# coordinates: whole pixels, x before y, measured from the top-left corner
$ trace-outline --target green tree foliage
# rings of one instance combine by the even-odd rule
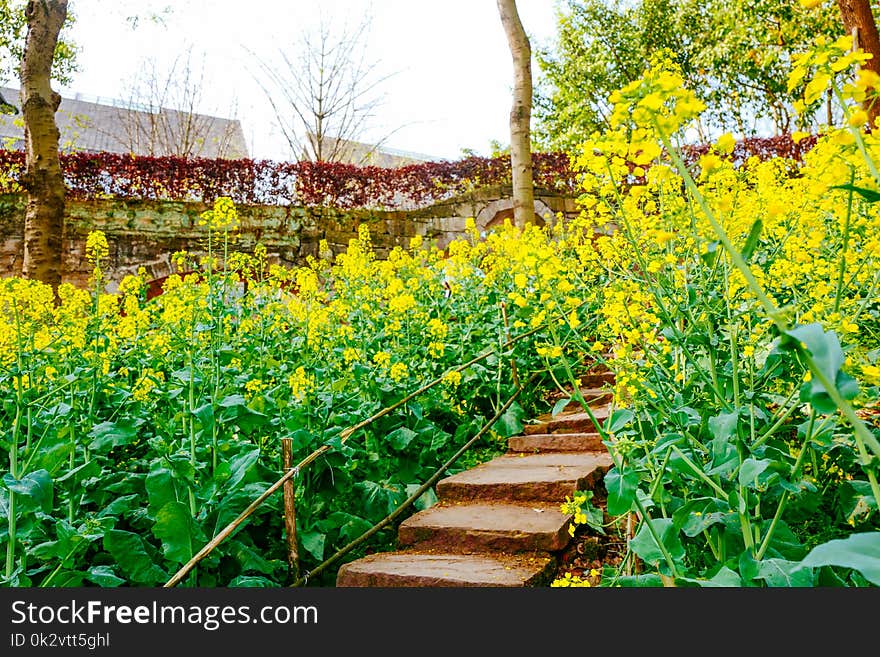
[[[796,127],[792,105],[800,90],[789,92],[786,83],[792,55],[802,51],[818,35],[837,37],[842,31],[838,10],[832,2],[807,10],[794,0],[608,0],[559,0],[557,42],[536,54],[542,75],[535,93],[535,138],[541,148],[573,150],[594,131],[607,128],[609,93],[639,78],[650,60],[661,51],[670,51],[690,87],[698,89],[708,108],[699,129],[704,139],[714,130],[733,130],[744,136],[786,132]],[[828,109],[814,117],[815,122],[828,122]]]
[[[27,29],[25,14],[26,0],[0,0],[0,84],[13,81],[17,84],[19,68],[22,60]],[[76,60],[77,48],[69,38],[65,38],[65,32],[69,31],[74,21],[72,13],[68,12],[66,22],[54,53],[53,72],[53,79],[63,84],[69,83],[71,76],[76,70]],[[5,99],[16,104],[19,99]]]

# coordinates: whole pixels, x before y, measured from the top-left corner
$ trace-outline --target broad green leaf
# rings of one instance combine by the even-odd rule
[[[313,531],[299,532],[298,537],[302,547],[318,561],[323,560],[324,556],[325,542],[326,536],[323,532]]]
[[[721,413],[708,419],[708,423],[710,431],[714,439],[719,440],[729,440],[735,433],[739,417],[737,410],[729,413]]]
[[[854,480],[844,482],[841,486],[839,492],[842,507],[846,513],[846,521],[854,523],[865,518],[873,511],[877,511],[877,502],[871,489],[871,485],[868,481]]]
[[[192,413],[199,421],[199,423],[203,430],[208,430],[212,428],[214,424],[214,409],[212,403],[206,403],[193,410]]]
[[[716,574],[712,577],[707,579],[703,578],[697,578],[681,577],[676,579],[676,583],[686,583],[705,588],[725,588],[742,587],[743,583],[741,577],[735,572],[726,566],[722,566]]]
[[[711,441],[710,446],[712,451],[710,467],[704,471],[706,475],[726,475],[734,470],[737,466],[739,462],[739,456],[735,447],[728,437],[719,436]]]
[[[394,487],[371,481],[363,481],[354,485],[355,491],[360,491],[363,496],[363,504],[367,517],[372,518],[379,519],[392,512],[404,498],[404,494],[402,490],[396,490]]]
[[[857,383],[851,377],[845,376],[839,379],[845,356],[836,333],[832,331],[826,332],[819,323],[796,326],[785,334],[804,345],[810,352],[817,367],[827,379],[838,387],[845,398],[852,398],[858,391]],[[822,413],[833,412],[836,408],[823,384],[815,376],[802,387],[801,396],[802,401],[808,401]]]
[[[627,469],[622,475],[617,468],[613,467],[605,474],[604,481],[607,492],[607,512],[611,515],[621,515],[630,511],[634,501],[639,480],[638,473],[632,469]]]
[[[243,395],[239,394],[233,394],[225,397],[219,402],[219,406],[226,408],[229,408],[239,406],[246,406],[246,400]]]
[[[861,196],[867,203],[872,204],[880,201],[880,192],[851,184],[844,184],[840,185],[836,185],[829,187],[832,189],[838,189],[853,192]]]
[[[560,399],[555,403],[551,412],[551,416],[555,416],[562,412],[565,407],[571,402],[572,398],[570,397],[566,397],[561,399]]]
[[[237,488],[240,484],[253,470],[256,466],[260,455],[260,447],[253,447],[253,448],[239,454],[229,462],[230,472],[230,477],[223,485],[224,491],[228,492]]]
[[[114,572],[111,566],[107,565],[92,566],[85,574],[85,579],[102,587],[116,587],[125,583],[125,580],[117,576]]]
[[[754,486],[758,477],[771,463],[766,460],[758,460],[750,457],[744,460],[740,469],[738,478],[740,485],[747,486]]]
[[[167,580],[169,575],[153,562],[147,551],[143,541],[140,536],[131,532],[119,530],[111,530],[105,533],[103,544],[105,548],[112,556],[121,570],[128,578],[133,583],[151,586]]]
[[[272,576],[287,565],[279,560],[269,560],[264,557],[250,545],[242,540],[231,540],[227,548],[228,553],[238,561],[240,568],[242,572],[254,571],[266,575]]]
[[[117,517],[136,508],[140,508],[142,496],[135,494],[114,498],[111,503],[106,506],[99,512],[98,517]]]
[[[145,421],[140,418],[125,418],[115,422],[106,421],[94,426],[88,435],[92,440],[88,447],[97,452],[102,452],[114,447],[130,443],[137,435],[138,429]]]
[[[689,504],[686,508],[679,509],[673,514],[676,524],[686,536],[691,537],[697,536],[710,527],[715,524],[724,523],[725,519],[726,513],[715,510],[709,510],[717,508],[717,504],[711,501],[696,501],[693,507]]]
[[[499,433],[502,437],[507,438],[517,435],[522,431],[524,426],[522,420],[525,415],[525,410],[515,401],[496,422],[493,426],[494,430]]]
[[[41,469],[27,474],[20,479],[16,479],[9,473],[4,474],[2,479],[3,483],[8,490],[16,494],[19,504],[26,500],[28,504],[21,504],[20,512],[30,508],[40,510],[46,513],[50,513],[53,505],[53,482],[49,474],[46,470]]]
[[[248,575],[239,575],[231,581],[228,586],[233,588],[236,587],[259,588],[267,588],[278,587],[277,583],[264,577]]]
[[[615,434],[621,431],[635,419],[635,416],[633,412],[627,409],[618,409],[611,414],[606,420],[603,427],[607,433]]]
[[[763,226],[762,219],[756,219],[751,228],[745,243],[741,251],[741,254],[744,260],[748,261],[753,254],[758,243]]]
[[[631,576],[624,576],[616,579],[615,584],[621,587],[663,587],[663,582],[660,575],[652,573],[650,574],[643,574]]]
[[[666,563],[665,558],[657,542],[654,538],[648,526],[649,522],[673,560],[678,563],[684,556],[684,548],[672,519],[668,518],[659,518],[651,520],[646,520],[642,525],[636,535],[630,542],[631,549],[643,560],[655,566]]]
[[[156,521],[151,531],[162,543],[163,553],[166,559],[177,564],[184,564],[192,557],[205,541],[193,520],[188,507],[180,501],[170,501],[161,508],[156,515]]]
[[[424,510],[436,504],[438,499],[433,489],[434,488],[429,488],[419,497],[414,501],[413,506],[418,510]],[[406,493],[408,497],[416,492],[421,485],[413,483],[406,486]]]
[[[360,517],[344,512],[335,512],[328,517],[326,522],[321,524],[321,528],[326,530],[337,529],[341,540],[349,542],[358,538],[372,527],[372,523]]]
[[[83,463],[76,467],[65,472],[66,473],[54,479],[58,484],[72,478],[75,485],[89,478],[99,475],[102,470],[96,460],[90,460],[89,462]]]
[[[81,586],[84,578],[84,573],[78,571],[68,570],[61,570],[52,578],[50,583],[51,587],[66,588],[77,588]]]
[[[812,549],[796,568],[813,568],[823,566],[835,566],[854,569],[859,572],[870,582],[876,586],[880,586],[880,532],[872,532],[855,533],[844,539],[835,539],[819,545]]]
[[[387,440],[392,447],[398,450],[403,450],[411,443],[413,439],[417,437],[418,433],[406,427],[399,427],[387,435]]]
[[[437,430],[431,437],[430,449],[434,451],[441,449],[447,445],[451,436],[448,432]]]
[[[145,487],[147,492],[149,505],[148,510],[153,516],[169,502],[178,500],[175,487],[173,474],[170,469],[164,467],[160,467],[152,470],[145,479]]]
[[[773,558],[760,561],[755,579],[762,579],[768,587],[812,587],[814,578],[810,570],[796,568],[799,562]]]

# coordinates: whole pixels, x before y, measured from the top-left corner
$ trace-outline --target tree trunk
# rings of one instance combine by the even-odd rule
[[[858,46],[865,52],[874,56],[864,63],[863,67],[880,75],[880,37],[869,0],[837,0],[845,30],[850,34],[856,32]],[[865,109],[869,116],[871,128],[875,129],[875,121],[880,114],[880,101],[874,99],[866,103]]]
[[[497,0],[501,20],[506,33],[513,61],[514,79],[513,102],[510,115],[512,191],[513,195],[514,223],[520,228],[535,221],[532,164],[530,144],[530,122],[532,97],[531,52],[529,41],[519,18],[515,0]]]
[[[67,0],[29,0],[26,10],[28,28],[20,75],[22,111],[25,125],[26,169],[23,184],[28,194],[24,234],[23,277],[40,280],[57,290],[62,278],[62,239],[65,205],[65,188],[59,160],[59,132],[55,120],[55,114],[61,101],[60,95],[52,90],[50,85],[53,57],[59,34],[67,14]]]

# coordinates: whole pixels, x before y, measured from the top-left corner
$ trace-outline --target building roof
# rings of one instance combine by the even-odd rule
[[[332,153],[334,161],[350,164],[375,166],[389,168],[394,168],[419,163],[444,159],[436,156],[390,148],[384,146],[351,140],[325,136],[322,150],[327,153]],[[310,145],[315,143],[315,136],[310,131],[307,135]],[[301,159],[308,159],[305,152]]]
[[[166,155],[232,159],[248,157],[248,151],[240,121],[202,114],[188,113],[166,108],[135,107],[122,101],[76,94],[73,98],[63,97],[55,118],[60,131],[59,147],[64,151],[109,152],[113,153],[157,156]],[[0,148],[23,148],[23,128],[20,114],[0,114]],[[0,87],[0,95],[9,102],[20,107],[19,89]]]

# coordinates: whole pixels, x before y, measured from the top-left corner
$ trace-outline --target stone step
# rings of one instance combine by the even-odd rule
[[[579,451],[584,452],[605,450],[600,434],[593,432],[573,432],[569,433],[535,434],[515,436],[508,439],[508,449],[512,452],[534,453],[547,452],[572,452]]]
[[[451,552],[497,551],[509,553],[542,551],[551,552],[561,550],[568,544],[570,537],[568,532],[571,516],[560,511],[558,503],[553,505],[540,503],[518,505],[502,503],[471,503],[467,504],[439,504],[411,516],[399,525],[398,544],[402,547],[428,548]]]
[[[571,411],[559,413],[555,417],[548,413],[537,417],[537,422],[525,425],[523,431],[525,435],[563,433],[591,433],[596,430],[592,420],[586,411]],[[603,422],[609,415],[610,407],[606,405],[591,409],[599,422]]]
[[[602,405],[607,405],[613,398],[613,391],[609,388],[596,387],[594,388],[582,388],[581,393],[587,405],[593,408]],[[583,407],[579,401],[572,399],[560,412],[578,412],[583,411]]]
[[[580,379],[580,385],[584,388],[601,388],[608,384],[613,385],[615,381],[615,374],[611,371],[606,369],[606,370],[597,371],[595,370],[581,376]]]
[[[419,553],[405,551],[370,555],[343,565],[338,571],[336,587],[531,587],[544,585],[552,578],[556,563],[555,558],[547,554],[533,555]]]
[[[554,452],[534,455],[517,454],[503,455],[473,468],[440,480],[435,487],[438,497],[442,502],[488,500],[515,502],[526,501],[544,501],[558,504],[577,490],[587,489],[611,467],[611,461],[609,453]]]

